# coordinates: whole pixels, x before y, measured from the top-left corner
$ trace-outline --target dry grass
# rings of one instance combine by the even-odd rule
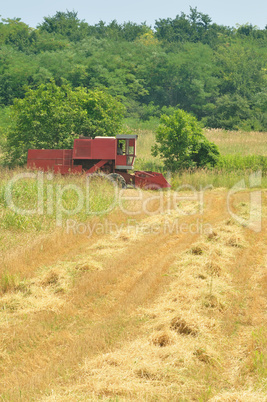
[[[163,169],[163,163],[160,156],[155,157],[151,155],[151,147],[155,144],[156,138],[156,133],[150,130],[135,130],[134,132],[138,135],[137,150],[137,157],[135,165],[136,170],[147,170],[158,171]]]
[[[229,131],[218,129],[213,129],[207,130],[206,128],[205,133],[209,140],[214,142],[219,146],[220,152],[224,155],[234,154],[251,155],[260,155],[267,156],[267,143],[266,139],[267,133],[265,132],[253,132],[233,131]]]
[[[247,316],[250,312],[248,306],[239,307],[238,313],[230,321],[229,314],[233,312],[236,303],[243,304],[248,295],[239,295],[240,289],[235,283],[237,279],[233,274],[237,250],[227,243],[228,238],[234,233],[244,241],[244,231],[234,225],[229,228],[228,221],[216,226],[216,235],[212,239],[205,237],[193,247],[202,248],[203,254],[193,254],[186,251],[181,255],[177,255],[177,260],[170,269],[172,279],[170,288],[148,308],[141,308],[137,312],[146,322],[143,326],[142,333],[133,340],[126,341],[112,352],[101,354],[95,358],[86,359],[84,364],[77,372],[78,381],[72,384],[66,389],[42,399],[46,400],[95,400],[99,399],[108,400],[174,400],[251,401],[266,401],[265,378],[261,377],[258,384],[253,377],[255,370],[255,358],[252,367],[248,368],[246,358],[250,361],[253,348],[264,347],[263,343],[264,335],[252,335],[253,324],[246,321],[237,329],[231,327],[232,322],[241,312]],[[211,287],[210,281],[210,272],[206,270],[212,253],[221,269],[221,274],[214,279]],[[252,336],[257,338],[257,346],[250,345]],[[207,300],[216,300],[216,303],[206,303]],[[262,318],[260,310],[257,319]]]
[[[144,215],[137,217],[136,227],[124,228],[115,239],[114,233],[96,234],[89,239],[84,236],[67,236],[57,231],[38,235],[35,240],[30,232],[18,247],[6,249],[4,262],[10,269],[3,271],[0,304],[1,345],[0,350],[0,392],[3,400],[81,401],[93,400],[165,400],[266,401],[267,337],[265,328],[266,318],[266,220],[261,233],[256,234],[230,220],[226,208],[226,192],[212,190],[206,195],[204,217],[200,215],[195,203],[189,200],[168,213],[158,213],[158,199],[151,202],[150,211],[156,211],[156,215],[148,217]],[[210,231],[201,233],[165,232],[165,224],[177,218],[188,226],[200,218],[212,224]],[[127,221],[127,216],[115,212],[108,219],[119,224]],[[237,213],[245,213],[238,197],[232,201]],[[150,230],[157,227],[159,231]]]

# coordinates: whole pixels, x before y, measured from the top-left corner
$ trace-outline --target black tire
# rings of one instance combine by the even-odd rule
[[[126,187],[126,182],[124,178],[120,174],[114,173],[110,173],[112,174],[108,174],[108,178],[112,181],[116,183],[118,186],[118,187],[122,188],[126,188],[127,186]]]

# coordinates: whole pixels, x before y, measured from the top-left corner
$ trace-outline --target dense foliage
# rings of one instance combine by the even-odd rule
[[[208,140],[204,135],[200,124],[195,117],[184,111],[179,109],[169,116],[162,115],[159,126],[157,130],[156,140],[156,144],[153,148],[153,152],[154,156],[160,155],[164,162],[165,168],[171,171],[176,171],[182,169],[201,167],[205,166],[210,167],[215,166],[219,159],[219,151],[216,145]]]
[[[18,19],[9,19],[0,21],[0,117],[9,115],[8,109],[16,99],[24,99],[28,90],[35,90],[53,80],[58,87],[67,84],[73,89],[81,87],[88,90],[104,90],[111,95],[119,97],[127,109],[127,116],[145,119],[155,116],[159,117],[162,112],[179,108],[191,113],[204,123],[207,127],[220,127],[229,129],[257,130],[262,131],[267,130],[267,51],[266,47],[267,29],[260,29],[248,24],[234,28],[218,25],[212,22],[209,16],[200,12],[195,8],[190,8],[189,15],[182,13],[173,19],[158,19],[153,29],[144,23],[140,24],[129,22],[120,24],[115,21],[106,24],[102,21],[93,26],[79,19],[75,11],[58,12],[53,16],[46,17],[35,30]],[[4,131],[1,119],[0,124],[0,133]],[[19,106],[19,101],[15,101],[15,108]]]
[[[93,138],[97,135],[108,135],[112,136],[115,132],[120,132],[124,108],[122,104],[109,94],[99,90],[94,91],[81,88],[71,89],[70,85],[66,84],[58,86],[53,82],[40,85],[37,90],[29,90],[23,99],[16,99],[11,109],[11,117],[13,121],[13,126],[9,129],[4,147],[5,153],[4,158],[6,163],[10,165],[17,164],[25,164],[27,156],[27,150],[31,148],[35,149],[42,148],[48,149],[55,148],[72,148],[73,144],[73,139],[79,135],[85,135]]]

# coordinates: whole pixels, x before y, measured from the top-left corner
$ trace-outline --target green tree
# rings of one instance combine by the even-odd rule
[[[0,26],[0,44],[10,45],[16,49],[20,51],[27,52],[29,48],[36,40],[36,32],[26,24],[22,22],[20,18],[8,19],[1,19]]]
[[[111,21],[111,23],[107,25],[104,21],[100,20],[99,22],[93,26],[88,25],[88,35],[100,39],[125,40],[129,42],[136,40],[137,38],[150,31],[150,27],[147,26],[146,23],[137,24],[132,22],[124,22],[123,24],[119,24],[116,20]]]
[[[206,14],[201,13],[195,8],[190,7],[190,14],[188,15],[182,12],[181,14],[176,16],[175,19],[168,18],[166,19],[160,19],[155,22],[155,35],[157,37],[165,42],[195,42],[193,43],[201,42],[206,44],[215,45],[220,42],[220,36],[224,35],[228,36],[232,34],[232,30],[229,28],[215,24],[211,24],[211,18]]]
[[[118,96],[126,107],[128,116],[146,118],[160,115],[160,110],[164,107],[180,108],[193,114],[211,127],[234,128],[266,130],[266,45],[267,29],[261,30],[247,24],[236,29],[213,24],[209,16],[200,12],[195,8],[191,8],[188,15],[183,13],[175,18],[156,21],[154,32],[145,23],[137,24],[130,22],[119,24],[115,19],[108,24],[102,21],[95,25],[89,25],[77,17],[76,11],[58,12],[52,17],[46,17],[36,30],[17,19],[1,20],[0,25],[0,108],[12,105],[14,98],[24,98],[27,88],[36,89],[41,84],[47,84],[52,78],[58,86],[68,81],[73,88],[81,87],[106,91],[113,96]]]
[[[0,50],[0,106],[7,106],[13,103],[14,98],[21,98],[25,95],[25,86],[35,87],[48,80],[53,76],[47,72],[47,74],[40,74],[43,69],[39,64],[37,59],[32,55],[28,55],[15,49],[10,46],[3,46]]]
[[[220,95],[229,94],[237,94],[244,97],[250,98],[252,95],[261,91],[265,83],[266,53],[265,49],[258,48],[242,40],[239,40],[231,44],[227,43],[219,47],[215,55],[215,62],[217,65],[217,74],[219,81],[219,87]]]
[[[44,17],[44,22],[38,26],[39,30],[42,32],[47,32],[53,34],[57,34],[67,38],[71,41],[79,41],[87,35],[88,29],[88,24],[83,20],[81,21],[77,16],[78,13],[74,11],[67,11],[65,12],[57,11],[55,15],[53,16]]]
[[[176,171],[180,169],[209,166],[214,166],[218,162],[219,156],[219,151],[216,145],[208,141],[204,135],[200,124],[195,117],[178,108],[171,116],[162,115],[156,137],[156,145],[151,149],[154,156],[160,155],[163,158],[165,167],[171,171]]]
[[[216,128],[220,128],[222,127],[229,130],[236,130],[241,128],[242,123],[248,120],[251,116],[251,111],[247,99],[236,94],[232,95],[226,95],[221,96],[217,99],[213,109],[213,113],[209,116],[203,119],[206,126]]]
[[[156,54],[150,61],[150,68],[148,72],[146,81],[149,89],[148,101],[153,101],[161,106],[168,105],[175,107],[178,105],[182,109],[195,114],[198,118],[202,118],[206,113],[206,109],[209,103],[213,101],[214,96],[216,96],[217,78],[213,76],[214,64],[212,61],[213,54],[209,46],[199,43],[197,44],[187,43],[179,47],[173,47],[172,52],[167,53],[163,52]]]
[[[110,95],[102,91],[92,91],[81,88],[72,89],[69,85],[65,84],[60,87],[53,82],[40,85],[37,90],[28,90],[25,95],[24,99],[16,99],[11,109],[11,114],[14,124],[8,133],[4,150],[4,160],[7,165],[23,165],[26,161],[28,149],[46,148],[51,149],[72,148],[74,138],[81,134],[90,136],[94,138],[96,135],[105,136],[113,135],[120,132],[124,108],[121,103]]]

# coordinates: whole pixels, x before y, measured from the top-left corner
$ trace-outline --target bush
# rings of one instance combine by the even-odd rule
[[[200,124],[195,117],[178,108],[171,116],[162,115],[156,136],[156,145],[152,149],[152,154],[155,156],[159,155],[163,158],[165,167],[166,168],[171,171],[176,171],[180,169],[189,168],[210,166],[214,166],[217,164],[220,155],[217,146],[213,143],[208,141],[204,135]]]

